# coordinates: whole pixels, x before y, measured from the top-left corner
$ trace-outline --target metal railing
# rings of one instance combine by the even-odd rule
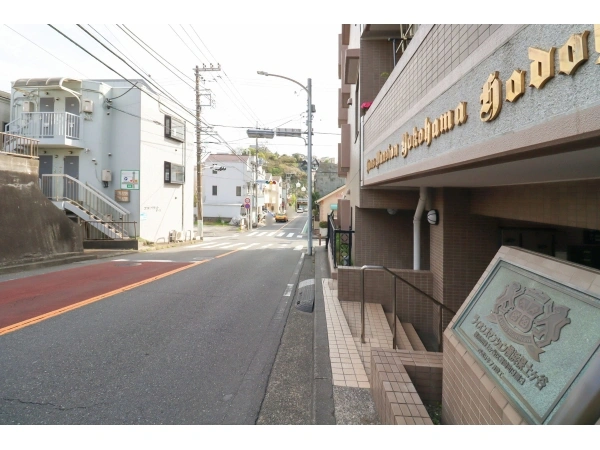
[[[354,233],[351,226],[349,230],[336,229],[334,221],[333,213],[328,216],[328,226],[326,248],[330,245],[334,268],[337,268],[339,263],[343,266],[351,266],[352,264],[351,258],[352,250],[352,237]]]
[[[80,116],[70,113],[64,112],[30,112],[28,113],[23,113],[16,119],[7,124],[4,131],[23,136],[33,138],[51,138],[59,136],[63,136],[72,139],[79,139],[80,135],[81,121]]]
[[[0,132],[2,147],[0,151],[3,152],[15,154],[23,156],[34,157],[38,157],[38,147],[39,141],[37,140],[18,135]]]
[[[365,344],[365,303],[364,280],[364,276],[365,270],[383,270],[390,274],[394,277],[393,292],[393,304],[392,308],[393,318],[393,349],[396,349],[396,343],[397,329],[396,325],[397,317],[396,280],[399,280],[411,288],[425,297],[439,307],[438,334],[438,351],[442,352],[442,310],[445,310],[455,316],[456,312],[442,304],[426,293],[390,270],[384,266],[370,265],[365,265],[361,267],[361,296],[361,342]]]
[[[84,240],[112,240],[116,239],[107,234],[103,229],[107,229],[113,231],[116,236],[122,235],[122,238],[133,239],[137,239],[137,222],[113,221],[112,222],[96,220],[82,220],[80,221],[84,234]],[[127,229],[133,229],[133,233],[123,236],[122,232]]]
[[[78,180],[66,174],[42,174],[41,189],[45,196],[51,200],[56,201],[64,201],[69,202],[85,212],[90,216],[92,220],[109,223],[122,223],[123,227],[117,228],[118,232],[123,238],[135,235],[136,231],[129,219],[129,211],[122,208],[109,199],[103,194],[99,193],[94,189]]]

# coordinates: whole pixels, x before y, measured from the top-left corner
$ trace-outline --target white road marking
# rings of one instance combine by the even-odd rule
[[[115,262],[119,262],[130,261],[127,259],[116,259],[111,261]]]
[[[290,233],[285,237],[289,237],[287,238],[292,237],[293,237],[294,233]]]
[[[303,238],[303,236],[301,235],[297,235],[297,238]]]
[[[252,244],[239,248],[242,250],[248,249],[253,246],[258,245],[258,243],[252,243]]]
[[[288,284],[284,293],[283,296],[288,296],[288,298],[291,294],[292,288],[293,288],[293,284]]]
[[[249,236],[253,236],[259,233],[256,231],[254,232],[253,232],[247,235]]]
[[[295,249],[293,250],[297,251],[302,249],[304,247],[302,246],[298,246],[293,248]]]
[[[277,232],[271,232],[266,235],[268,236],[272,236]]]
[[[258,236],[263,236],[267,234],[267,232],[262,232],[257,235]]]
[[[273,245],[274,244],[267,244],[265,245],[264,245],[260,248],[267,248]]]
[[[238,245],[242,245],[245,243],[241,242],[243,243],[235,243],[227,245],[226,245],[220,248],[230,248]]]
[[[280,237],[284,235],[286,233],[284,232],[277,234],[277,237]]]
[[[136,260],[136,262],[175,262],[172,260]]]

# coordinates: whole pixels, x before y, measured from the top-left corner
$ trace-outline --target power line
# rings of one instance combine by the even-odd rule
[[[158,98],[153,97],[150,93],[142,89],[133,82],[121,74],[116,70],[106,63],[72,39],[50,24],[47,25],[49,26],[68,40],[92,57],[118,75],[126,81],[135,86],[139,90],[147,95],[151,98],[156,101],[161,105],[175,114],[179,115],[180,114],[165,104]],[[195,126],[196,125],[184,118],[181,119],[190,124]],[[175,102],[179,106],[183,106],[176,102]],[[184,110],[188,108],[183,107]]]
[[[79,70],[68,64],[62,59],[56,56],[47,50],[43,48],[37,44],[21,34],[7,25],[5,24],[6,27],[28,41],[42,50],[49,54],[53,57],[62,62],[69,67],[82,75],[86,78],[91,78],[86,75],[79,71]]]
[[[150,51],[144,47],[135,39],[131,36],[124,30],[118,25],[117,25],[122,31],[142,48],[168,70],[172,73],[183,82],[192,89],[195,88],[190,84],[184,80],[172,70],[168,67],[154,55]],[[168,62],[166,59],[161,56],[156,51],[152,49],[153,53],[154,52],[164,60]],[[144,45],[148,46],[151,50],[151,47],[144,43]],[[184,74],[178,68],[177,70]],[[126,27],[127,31],[130,30]],[[137,39],[141,39],[136,36]],[[171,63],[169,63],[174,67]]]
[[[153,56],[149,51],[144,46],[149,48],[168,64],[172,66],[176,70],[191,81],[194,82],[194,79],[179,69],[163,57],[150,46],[147,44],[139,37],[125,25],[122,26],[118,25],[116,26],[122,30],[127,36],[135,42],[147,52]],[[145,45],[143,46],[138,41],[138,40]],[[131,36],[132,34],[135,38],[135,39]]]
[[[185,110],[188,109],[177,100],[167,91],[163,89],[160,85],[155,84],[151,81],[146,78],[135,69],[131,65],[101,42],[98,39],[82,26],[79,24],[76,25],[83,30],[87,34],[90,36],[97,42],[127,65],[131,69],[144,79],[148,83],[154,87],[164,95],[172,101],[177,104]]]

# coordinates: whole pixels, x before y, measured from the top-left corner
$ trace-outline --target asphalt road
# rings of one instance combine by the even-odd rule
[[[36,294],[26,297],[41,304],[65,281],[78,293],[90,286],[88,280],[71,272],[83,269],[108,276],[105,291],[116,292],[106,297],[93,292],[97,299],[80,307],[66,310],[0,334],[0,424],[252,424],[256,422],[290,306],[306,246],[306,239],[299,235],[306,221],[305,214],[286,224],[270,224],[251,233],[205,239],[201,244],[129,256],[125,259],[79,263],[61,267],[0,277],[0,298],[7,308],[17,304],[6,300],[8,295],[22,295],[29,289]],[[165,266],[164,273],[175,267],[183,269],[158,279],[150,278],[131,287],[131,271],[156,264]],[[54,288],[41,289],[44,277],[52,279]],[[70,298],[69,289],[63,290],[62,301]],[[115,289],[115,283],[126,290]],[[22,283],[15,292],[15,283]]]

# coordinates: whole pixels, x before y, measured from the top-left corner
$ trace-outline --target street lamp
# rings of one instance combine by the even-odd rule
[[[252,228],[252,207],[256,208],[257,222],[258,226],[258,195],[256,187],[256,175],[258,163],[258,138],[268,139],[272,139],[275,134],[274,130],[270,129],[257,129],[247,129],[247,136],[250,138],[254,137],[256,140],[256,146],[254,166],[252,173],[252,180],[253,178],[252,187],[252,204],[250,205],[249,230],[253,229]]]
[[[307,92],[308,97],[307,106],[307,125],[308,129],[307,138],[307,150],[308,168],[307,172],[308,196],[309,222],[307,245],[308,247],[307,252],[310,257],[312,254],[312,236],[313,230],[312,207],[312,170],[311,166],[312,162],[312,114],[315,110],[312,104],[312,83],[310,78],[308,78],[307,85],[306,87],[297,81],[287,77],[273,74],[263,71],[257,71],[257,74],[265,76],[272,76],[288,80],[298,85]]]

